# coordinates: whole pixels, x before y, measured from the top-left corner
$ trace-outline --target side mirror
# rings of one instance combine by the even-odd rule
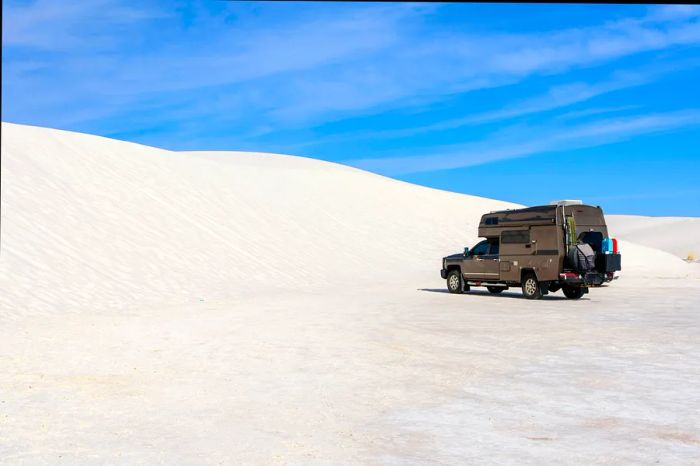
[[[464,250],[464,255],[467,256],[469,255],[469,247],[465,247]]]

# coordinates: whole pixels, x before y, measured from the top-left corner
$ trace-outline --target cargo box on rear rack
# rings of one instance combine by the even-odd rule
[[[618,252],[618,254],[597,254],[595,262],[596,270],[602,273],[620,271],[621,269],[621,256]]]

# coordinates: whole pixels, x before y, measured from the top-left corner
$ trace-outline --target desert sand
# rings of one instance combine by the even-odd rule
[[[691,257],[695,260],[700,260],[700,222],[700,218],[676,217],[652,217],[628,215],[609,215],[607,221],[610,231],[619,236],[639,244],[669,252],[683,259]]]
[[[480,214],[516,204],[420,187],[337,164],[292,156],[236,152],[173,152],[79,133],[2,123],[2,219],[0,265],[0,461],[5,464],[571,464],[696,464],[700,454],[700,392],[695,387],[700,377],[700,285],[698,267],[677,257],[700,236],[697,219],[674,219],[674,229],[695,239],[663,250],[654,247],[667,219],[615,217],[609,228],[621,241],[623,268],[620,279],[573,302],[556,293],[536,302],[524,300],[516,289],[495,297],[481,290],[465,295],[448,295],[439,274],[441,257],[475,243]]]

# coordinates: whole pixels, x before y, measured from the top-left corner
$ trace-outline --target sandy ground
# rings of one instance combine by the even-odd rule
[[[559,292],[535,303],[522,299],[518,291],[494,297],[483,291],[461,296],[445,293],[440,279],[420,282],[334,290],[263,294],[231,303],[203,303],[179,308],[29,318],[2,325],[0,456],[8,464],[511,464],[696,464],[700,455],[700,343],[700,287],[676,283],[649,288],[637,283],[595,289],[581,301],[568,301]]]
[[[700,315],[700,270],[670,253],[622,239],[623,273],[611,286],[593,290],[580,301],[569,301],[558,292],[536,302],[524,300],[517,289],[496,297],[480,290],[468,295],[449,295],[439,275],[440,258],[476,241],[476,226],[482,212],[515,205],[498,201],[422,188],[333,164],[279,155],[236,153],[175,153],[91,136],[2,123],[2,235],[0,265],[0,464],[700,464]],[[698,238],[700,233],[689,220],[681,227]]]

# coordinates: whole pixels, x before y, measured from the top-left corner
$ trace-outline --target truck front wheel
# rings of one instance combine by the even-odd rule
[[[464,286],[463,281],[460,270],[453,270],[448,273],[446,280],[449,293],[462,294],[464,290]]]
[[[563,292],[566,297],[570,299],[579,299],[583,296],[584,292],[584,291],[583,287],[564,286],[563,288]]]
[[[538,281],[534,273],[530,273],[523,276],[522,287],[523,295],[528,299],[540,299],[542,296],[542,292]]]

